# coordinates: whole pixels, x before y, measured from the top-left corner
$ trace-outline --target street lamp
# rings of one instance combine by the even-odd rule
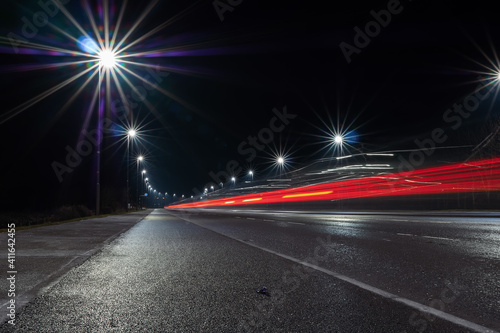
[[[139,203],[139,162],[142,162],[144,158],[143,157],[142,155],[139,155],[136,162],[137,166],[137,170],[136,177],[137,177],[136,184],[136,195],[137,199],[136,204],[137,205],[136,209],[138,209]],[[141,173],[144,174],[144,173],[145,172]]]
[[[128,212],[130,204],[129,193],[129,171],[130,151],[130,140],[136,136],[137,132],[133,129],[129,129],[127,132],[127,156],[126,160],[127,172],[127,192],[126,196],[127,204],[127,212]]]
[[[100,67],[103,67],[108,70],[111,69],[115,68],[117,64],[116,53],[112,51],[109,49],[104,49],[98,53]]]
[[[251,176],[252,182],[253,180],[253,174],[254,174],[252,170],[250,170],[248,174]]]
[[[285,162],[285,157],[284,157],[280,155],[276,158],[276,162],[275,162],[277,166],[279,173],[279,177],[281,178],[285,165],[286,161]]]
[[[236,178],[233,176],[231,179],[233,183],[234,186],[235,184]]]
[[[137,130],[131,129],[127,131],[127,133],[131,138],[132,136],[132,138],[136,136],[137,132],[135,131]]]
[[[146,174],[146,170],[142,170],[141,175],[141,193],[143,192],[144,180],[145,182],[144,178],[144,174]],[[147,178],[146,179],[147,181]],[[140,199],[140,196],[139,197]]]
[[[333,139],[335,144],[340,145],[343,143],[343,137],[340,135],[335,135],[334,139]]]
[[[114,69],[117,64],[117,54],[108,48],[104,48],[97,52],[98,58],[98,102],[97,109],[98,124],[97,145],[96,158],[97,162],[96,169],[96,215],[100,215],[100,171],[101,149],[102,135],[103,137],[101,120],[102,116],[101,111],[101,95],[102,75],[104,69],[109,76],[109,71]],[[96,52],[97,45],[95,45],[96,48],[92,48],[92,52]],[[106,109],[107,105],[107,99],[104,104]],[[127,211],[128,209],[128,201],[127,203]]]

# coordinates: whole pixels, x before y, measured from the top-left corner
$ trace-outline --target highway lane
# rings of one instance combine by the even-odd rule
[[[301,255],[299,242],[293,240],[293,233],[305,234],[300,221],[280,220],[275,228],[284,234],[269,235],[263,221],[258,227],[254,227],[259,219],[253,220],[175,213],[158,208],[78,267],[73,268],[57,281],[45,289],[18,314],[15,329],[5,323],[0,327],[1,332],[229,332],[414,332],[456,332],[489,331],[483,327],[466,328],[443,318],[422,317],[399,299],[389,299],[312,267],[294,262],[293,258],[285,258],[282,254],[269,252],[249,245],[262,242],[254,239],[236,240],[205,228],[212,222],[212,227],[225,224],[226,231],[247,227],[247,238],[260,234],[267,245],[281,243],[288,237],[288,248]],[[445,295],[459,304],[466,293],[452,280],[454,291]],[[268,294],[256,293],[264,285],[268,288]]]
[[[247,210],[200,209],[179,211],[180,216],[199,225],[253,245],[318,267],[368,285],[367,289],[376,288],[418,303],[442,310],[455,316],[500,331],[500,220],[496,214],[436,213],[427,215],[423,212],[413,213],[335,213]],[[429,320],[426,315],[419,314],[409,319],[417,330],[423,328]]]

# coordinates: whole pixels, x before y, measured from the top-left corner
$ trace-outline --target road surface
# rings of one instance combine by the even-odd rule
[[[410,216],[305,214],[290,213],[236,212],[199,211],[179,212],[157,209],[112,241],[105,244],[81,265],[72,268],[56,280],[39,289],[37,296],[16,314],[15,332],[234,332],[241,331],[260,332],[492,332],[500,330],[499,222],[496,218],[471,218]],[[11,324],[3,323],[0,332],[15,331]],[[74,233],[80,233],[81,225],[74,225]],[[268,293],[257,293],[263,286],[267,287]]]

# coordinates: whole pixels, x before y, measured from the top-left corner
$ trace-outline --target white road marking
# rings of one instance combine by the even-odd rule
[[[286,222],[290,224],[305,225],[305,223],[290,222]]]
[[[397,235],[408,236],[416,236],[412,234],[399,233],[397,233]]]
[[[449,240],[455,240],[453,239],[443,237],[427,236],[423,236],[421,237],[434,239]]]
[[[324,273],[375,294],[393,301],[404,304],[421,312],[428,313],[435,316],[452,323],[481,333],[500,333],[500,332],[494,330],[480,325],[450,314],[425,305],[391,293],[333,271],[327,269],[275,251],[226,235],[228,237],[240,242],[291,261]]]
[[[195,223],[197,225],[208,230],[215,232],[244,244],[257,248],[261,250],[302,265],[324,273],[353,285],[370,292],[393,301],[404,304],[421,312],[428,313],[435,316],[452,323],[481,333],[500,333],[500,332],[494,330],[469,321],[445,312],[436,309],[422,304],[383,290],[379,288],[372,286],[344,275],[304,261],[257,245],[222,233],[202,225]],[[188,222],[193,223],[189,221],[185,220]]]

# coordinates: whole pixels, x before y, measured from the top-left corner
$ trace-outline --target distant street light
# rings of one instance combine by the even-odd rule
[[[275,165],[279,173],[279,177],[281,177],[284,170],[285,170],[287,162],[286,159],[286,157],[282,155],[278,155],[276,158],[275,163]]]
[[[136,209],[140,208],[139,207],[139,170],[139,162],[142,162],[144,158],[143,157],[142,155],[139,155],[136,162],[137,164],[137,170],[136,177],[137,177],[136,184],[136,195],[137,199],[136,204]],[[145,172],[143,169],[142,176]],[[142,183],[141,184],[142,186]]]
[[[252,170],[251,171],[250,169],[249,174],[251,176],[252,182],[253,180],[253,176],[254,174]]]
[[[334,143],[339,145],[343,143],[343,137],[340,135],[336,135],[334,138]]]
[[[144,174],[146,174],[146,170],[142,170],[141,175],[141,188],[140,192],[141,192],[143,196],[143,188],[145,180],[144,179]],[[146,182],[147,180],[149,178],[146,178]],[[141,208],[142,210],[142,206],[141,204]]]

